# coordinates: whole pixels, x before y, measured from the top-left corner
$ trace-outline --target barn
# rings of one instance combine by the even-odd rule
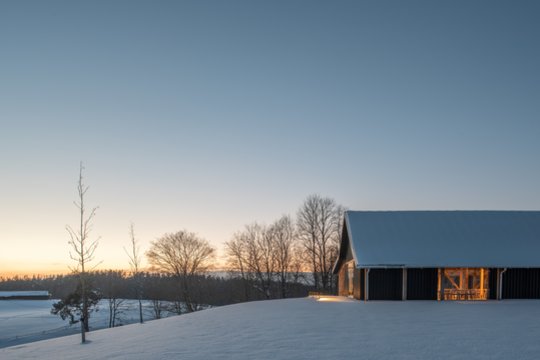
[[[344,222],[338,258],[334,267],[334,274],[338,274],[338,294],[362,300],[474,300],[503,299],[540,299],[540,211],[347,211],[344,215]]]

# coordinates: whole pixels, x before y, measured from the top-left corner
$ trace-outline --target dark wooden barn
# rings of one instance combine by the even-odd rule
[[[339,255],[333,271],[338,275],[338,294],[364,300],[473,300],[502,299],[540,299],[540,211],[346,211]]]

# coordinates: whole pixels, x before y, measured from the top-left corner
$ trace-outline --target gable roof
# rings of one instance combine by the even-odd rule
[[[540,211],[346,211],[342,247],[349,243],[357,267],[540,267]]]

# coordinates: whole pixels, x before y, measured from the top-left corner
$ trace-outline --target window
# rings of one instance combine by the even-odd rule
[[[489,289],[488,276],[489,270],[482,268],[448,268],[441,270],[441,273],[439,298],[443,297],[444,300],[486,300],[488,297]]]

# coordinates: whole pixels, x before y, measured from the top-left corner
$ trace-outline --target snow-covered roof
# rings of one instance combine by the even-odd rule
[[[345,225],[354,259],[358,267],[390,267],[394,266],[417,267],[540,267],[540,211],[346,211],[345,216]]]
[[[49,292],[47,291],[0,291],[0,298],[19,297],[38,297],[49,296]]]

